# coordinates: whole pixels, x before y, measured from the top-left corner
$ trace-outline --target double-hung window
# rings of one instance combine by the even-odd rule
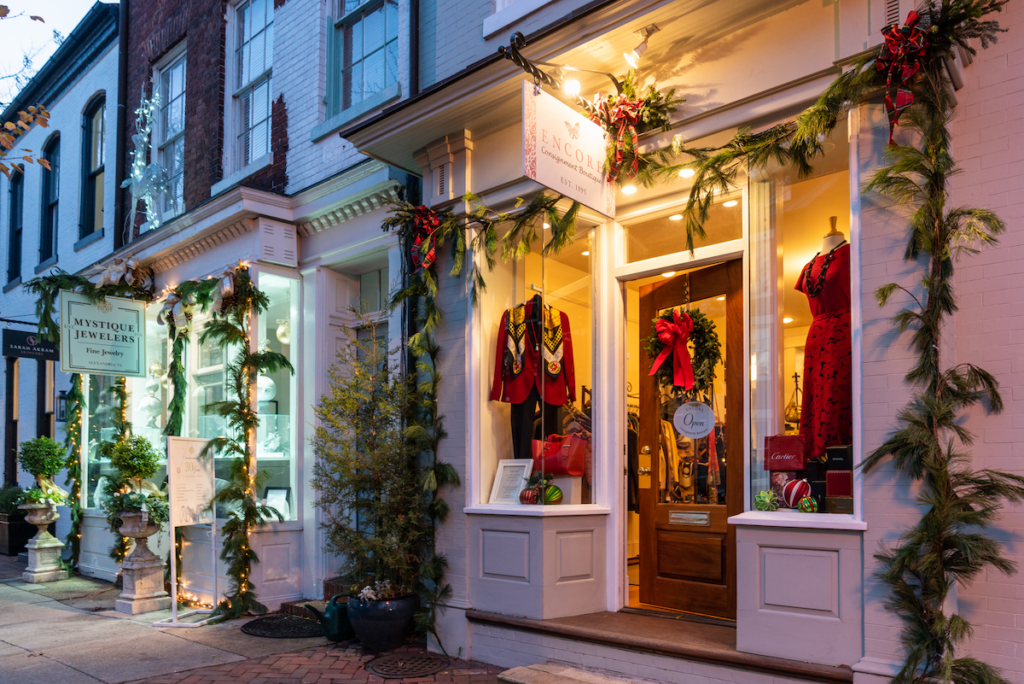
[[[162,201],[161,212],[165,219],[184,212],[184,139],[186,72],[186,58],[183,52],[159,70],[160,107],[156,134],[158,159],[167,174],[168,190]]]
[[[398,81],[398,29],[399,17],[397,0],[373,0],[367,3],[356,0],[338,0],[337,15],[342,18],[336,22],[333,42],[334,58],[332,97],[332,111],[336,114],[351,108],[379,93]]]
[[[48,162],[49,170],[42,169],[42,210],[39,253],[39,264],[43,263],[55,255],[55,243],[58,232],[59,178],[60,137],[54,137],[46,146],[43,151],[43,158]]]
[[[92,104],[85,114],[83,122],[84,138],[84,185],[82,219],[80,238],[84,238],[103,228],[104,202],[103,203],[105,159],[105,101],[101,99]]]
[[[274,10],[272,0],[251,0],[240,4],[235,8],[237,29],[235,56],[235,82],[238,86],[235,91],[237,119],[236,164],[240,169],[270,154],[271,106],[271,91],[274,29],[273,24]]]
[[[9,244],[8,267],[8,282],[14,281],[20,277],[21,271],[22,233],[23,211],[23,196],[24,174],[23,168],[12,171],[10,182]]]

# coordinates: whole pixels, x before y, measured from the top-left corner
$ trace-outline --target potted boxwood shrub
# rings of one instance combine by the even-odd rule
[[[26,521],[40,530],[36,536],[41,539],[46,533],[46,528],[60,517],[55,508],[66,500],[67,492],[54,484],[53,479],[65,466],[65,453],[63,445],[48,437],[38,437],[21,443],[19,461],[23,469],[35,477],[36,486],[21,493],[19,508],[25,510]]]
[[[107,512],[107,522],[111,532],[134,539],[137,545],[125,560],[137,561],[156,557],[148,547],[147,538],[160,531],[162,524],[169,520],[169,509],[162,492],[146,479],[155,475],[159,467],[160,455],[145,437],[130,435],[117,442],[110,450],[111,464],[118,472],[119,476],[108,481],[104,506]]]
[[[354,631],[365,647],[378,651],[394,649],[405,641],[417,603],[416,588],[419,562],[429,535],[422,484],[418,481],[415,451],[404,437],[403,422],[411,407],[411,391],[398,373],[396,362],[377,335],[377,322],[360,317],[361,336],[348,329],[349,343],[339,352],[336,364],[329,369],[330,389],[315,407],[318,424],[312,443],[316,456],[312,484],[319,494],[315,505],[322,509],[326,549],[343,560],[339,573],[350,588],[347,613]]]
[[[0,488],[0,554],[14,556],[24,551],[26,543],[35,533],[34,526],[25,521],[25,514],[17,508],[22,496],[23,491],[18,485]]]

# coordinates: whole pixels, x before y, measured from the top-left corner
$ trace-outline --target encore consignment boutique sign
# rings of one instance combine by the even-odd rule
[[[30,358],[39,360],[56,361],[59,357],[57,348],[51,343],[42,339],[37,333],[4,329],[2,339],[2,349],[4,357],[25,358]]]
[[[92,303],[84,295],[62,290],[60,294],[61,328],[61,340],[60,359],[62,372],[122,376],[145,377],[145,306],[143,302],[109,296],[103,302]]]
[[[533,180],[611,218],[615,215],[615,184],[607,181],[603,166],[606,156],[606,143],[604,129],[528,81],[523,80],[523,129],[524,175]]]

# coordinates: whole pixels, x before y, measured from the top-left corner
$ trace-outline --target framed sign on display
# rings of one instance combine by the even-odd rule
[[[61,289],[60,294],[61,337],[60,344],[61,372],[117,376],[146,377],[145,321],[145,302],[113,297],[94,303],[87,296]]]
[[[520,504],[519,495],[526,485],[532,472],[533,464],[532,459],[505,459],[498,462],[498,467],[492,487],[489,503],[494,504]]]

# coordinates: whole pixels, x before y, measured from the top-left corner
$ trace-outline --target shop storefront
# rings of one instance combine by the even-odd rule
[[[860,189],[880,162],[889,126],[882,104],[866,104],[844,115],[806,175],[781,166],[737,175],[714,196],[692,251],[687,249],[684,214],[694,179],[685,169],[650,185],[619,183],[613,208],[583,199],[573,240],[555,250],[548,219],[536,219],[537,240],[489,270],[480,249],[475,256],[487,285],[476,301],[441,249],[439,303],[447,315],[436,336],[442,344],[440,398],[451,428],[439,454],[462,473],[464,486],[446,494],[454,512],[438,541],[449,561],[454,598],[439,620],[445,648],[508,667],[551,659],[631,672],[620,650],[644,635],[606,633],[584,645],[562,636],[587,620],[549,621],[595,614],[662,615],[735,628],[735,657],[766,656],[825,666],[816,676],[848,681],[864,653],[864,594],[871,563],[859,465],[864,454],[862,306],[872,296],[861,275],[891,257],[863,247],[866,215],[872,224],[887,220],[878,206],[866,214]],[[591,69],[599,75],[579,74],[585,99],[610,87],[605,72],[622,73],[621,57],[642,27],[656,25],[638,80],[686,98],[671,130],[642,136],[643,149],[666,148],[676,136],[690,149],[722,146],[740,129],[760,131],[790,120],[819,96],[871,33],[861,20],[834,17],[831,7],[804,5],[760,8],[737,29],[715,34],[698,11],[681,20],[677,10],[662,7],[626,21],[607,8],[587,16],[585,32],[545,35],[523,51],[534,62]],[[524,150],[523,72],[500,60],[342,134],[368,154],[423,173],[425,201],[435,209],[471,214],[471,192],[495,212],[521,212],[537,194],[565,191],[531,181]],[[678,381],[672,355],[660,355],[685,326],[692,387]],[[529,491],[538,474],[552,476],[562,498],[558,506],[533,504],[545,491]],[[809,42],[780,49],[775,37],[796,21]],[[551,121],[555,146],[575,138],[572,121]],[[424,130],[459,130],[441,139],[426,139]],[[550,439],[563,462],[540,455]],[[675,682],[675,666],[665,664],[658,679]],[[797,435],[804,453],[785,460]]]

